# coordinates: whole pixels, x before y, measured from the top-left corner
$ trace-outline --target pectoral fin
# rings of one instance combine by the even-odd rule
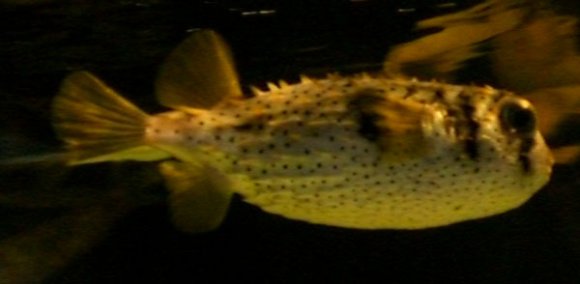
[[[229,48],[225,42],[216,32],[209,30],[203,30],[195,32],[173,51],[166,60],[160,71],[156,84],[156,91],[159,102],[165,106],[177,109],[198,108],[208,109],[221,101],[224,97],[233,96],[242,97],[242,92]]]
[[[210,231],[217,228],[222,222],[226,216],[233,192],[229,188],[228,179],[213,167],[173,161],[169,161],[161,164],[159,168],[165,179],[166,185],[170,193],[169,200],[172,221],[177,228],[185,232],[192,233],[198,233]]]
[[[580,159],[580,146],[578,145],[571,145],[573,146],[568,146],[560,147],[553,149],[552,148],[552,153],[557,164],[573,164],[576,162]]]
[[[382,152],[382,158],[396,161],[417,158],[427,154],[434,149],[425,136],[423,126],[432,116],[425,105],[408,100],[391,98],[386,98],[376,95],[371,92],[363,92],[352,101],[350,105],[352,111],[358,116],[359,128],[359,134],[373,143],[374,141]]]

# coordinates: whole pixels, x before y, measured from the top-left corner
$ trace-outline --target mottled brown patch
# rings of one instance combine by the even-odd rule
[[[411,100],[407,100],[378,93],[371,89],[367,89],[357,94],[348,105],[351,112],[355,114],[358,120],[359,134],[364,138],[376,144],[382,152],[383,158],[401,160],[399,159],[415,158],[428,153],[432,148],[424,135],[422,126],[424,121],[431,118],[429,110],[426,105]]]

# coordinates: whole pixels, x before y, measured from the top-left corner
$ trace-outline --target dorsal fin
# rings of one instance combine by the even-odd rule
[[[175,49],[168,57],[160,70],[156,83],[156,92],[158,100],[162,105],[176,109],[197,108],[209,109],[228,96],[242,97],[242,93],[229,48],[221,36],[211,30],[201,30],[195,32]]]

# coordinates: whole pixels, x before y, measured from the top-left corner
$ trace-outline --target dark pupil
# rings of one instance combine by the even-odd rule
[[[535,130],[535,115],[530,109],[524,108],[519,105],[515,104],[508,104],[503,107],[502,112],[502,121],[504,125],[507,129],[513,130],[518,133],[527,133],[531,132]]]

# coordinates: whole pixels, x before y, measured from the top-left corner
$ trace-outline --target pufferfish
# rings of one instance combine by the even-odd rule
[[[194,33],[172,53],[162,67],[156,86],[158,101],[173,111],[152,115],[145,113],[88,72],[77,72],[67,77],[53,104],[54,128],[70,150],[70,165],[124,160],[161,161],[159,167],[168,189],[173,222],[186,232],[204,232],[218,227],[225,217],[233,194],[239,194],[245,201],[273,214],[317,224],[360,229],[417,229],[441,226],[498,214],[517,207],[525,202],[549,180],[553,162],[550,152],[536,126],[536,116],[531,103],[509,92],[488,87],[462,86],[367,74],[347,76],[333,75],[319,79],[303,77],[298,83],[269,84],[268,90],[254,89],[253,96],[244,96],[227,45],[217,33],[205,29]]]

